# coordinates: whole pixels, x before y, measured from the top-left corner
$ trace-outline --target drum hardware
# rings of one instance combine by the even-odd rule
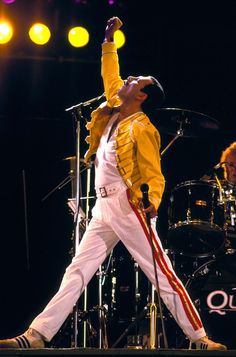
[[[219,190],[218,204],[222,206],[224,210],[224,223],[223,227],[225,234],[225,248],[227,251],[232,250],[233,252],[236,247],[234,240],[236,237],[235,225],[236,223],[236,193],[235,186],[231,185],[227,180],[220,180],[216,171],[226,165],[232,166],[233,165],[225,161],[217,164],[204,175],[200,180],[204,180],[209,181],[214,175],[214,181],[212,180],[210,182],[215,182],[218,186]]]
[[[225,218],[225,224],[224,226],[226,234],[226,242],[225,247],[228,253],[230,251],[235,252],[236,250],[236,195],[235,188],[231,187],[226,183],[225,182],[224,189],[224,196]]]
[[[139,322],[145,318],[145,316],[147,316],[149,309],[148,305],[147,307],[146,305],[141,312],[128,326],[119,337],[113,344],[111,347],[112,348],[114,348],[118,346],[121,341],[122,341],[124,337],[128,335],[129,331],[130,331],[135,327],[136,327]]]
[[[57,190],[60,190],[74,179],[74,173],[70,171],[68,176],[64,179],[56,186],[44,196],[41,200],[43,202]]]
[[[205,262],[201,265],[193,272],[189,278],[186,283],[185,288],[188,289],[189,285],[196,277],[201,276],[205,276],[209,271],[209,265],[217,260],[215,258],[209,261]]]
[[[108,342],[107,329],[106,327],[108,310],[107,305],[104,304],[103,297],[103,290],[108,271],[111,264],[113,254],[113,250],[112,250],[108,258],[108,262],[105,271],[103,265],[99,265],[99,269],[96,275],[98,276],[99,298],[99,303],[98,307],[99,315],[99,329],[100,333],[99,336],[100,340],[99,341],[99,345],[106,349],[108,348]]]
[[[127,342],[127,348],[148,348],[145,344],[147,340],[145,336],[149,335],[150,307],[148,303],[151,299],[151,292],[149,282],[147,278],[141,270],[138,264],[127,251],[120,241],[113,250],[105,263],[103,267],[103,277],[102,281],[103,287],[103,305],[107,310],[106,318],[108,333],[109,347],[113,348],[118,347],[123,347]],[[127,341],[124,340],[127,335]],[[148,336],[148,344],[150,340]],[[143,344],[141,345],[141,340]]]
[[[78,309],[77,312],[78,314],[77,321],[80,325],[86,323],[88,339],[90,347],[95,347],[96,345],[96,341],[98,337],[98,333],[97,328],[101,329],[103,331],[102,336],[102,340],[103,348],[108,348],[107,338],[106,325],[106,316],[107,312],[105,307],[97,305],[96,305],[91,308],[87,310],[88,311]],[[94,315],[96,315],[98,318],[99,323],[99,327],[96,326],[94,321],[95,321]]]
[[[107,349],[108,347],[107,332],[106,327],[107,311],[105,307],[99,305],[95,305],[87,311],[79,311],[78,316],[78,321],[79,323],[84,322],[86,323],[89,329],[88,339],[90,340],[99,337],[96,329],[92,324],[91,320],[91,316],[95,313],[98,317],[99,323],[99,330],[101,330],[102,331],[101,336],[101,342],[104,349]]]
[[[232,193],[232,190],[228,189],[230,190],[224,190],[224,195],[225,209],[226,211],[229,215],[230,221],[230,225],[233,227],[235,227],[236,223],[236,195],[235,197]]]
[[[137,334],[133,335],[128,335],[127,338],[127,346],[125,346],[129,349],[139,349],[148,348],[149,343],[149,339],[148,335],[140,335]]]
[[[146,348],[153,349],[153,343],[157,348],[161,348],[161,341],[163,338],[163,333],[156,330],[156,326],[150,326],[152,324],[156,324],[157,319],[160,319],[160,315],[156,313],[156,305],[148,303],[143,309],[133,320],[113,344],[111,348],[116,348],[126,335],[127,337],[127,343],[126,347],[136,349],[144,349]],[[148,318],[150,322],[149,331],[155,330],[156,335],[154,340],[152,335],[147,333],[147,331],[143,334],[138,333],[130,335],[128,333],[138,326],[138,324],[142,322],[146,318]],[[155,311],[155,321],[151,316],[154,307]]]
[[[223,205],[224,204],[223,193],[223,189],[220,181],[216,173],[217,172],[214,172],[214,176],[216,181],[218,185],[219,191],[219,196],[218,203],[219,205]]]
[[[110,348],[116,348],[127,335],[127,348],[137,348],[139,349],[144,348],[148,348],[153,349],[157,347],[160,348],[161,339],[163,339],[163,343],[166,344],[166,338],[163,333],[163,331],[157,333],[157,321],[165,318],[157,312],[157,305],[155,301],[155,296],[156,292],[154,286],[148,282],[148,288],[149,292],[146,303],[142,310],[138,310],[138,306],[140,301],[140,292],[135,288],[135,297],[136,301],[135,306],[135,316],[131,318],[131,323],[125,328],[121,334],[115,341]],[[149,321],[149,327],[146,326],[145,333],[141,335],[138,327],[141,323],[145,321],[146,317]],[[127,334],[135,329],[135,335]],[[135,263],[137,268],[137,263]]]
[[[235,227],[233,226],[235,226],[235,222],[236,216],[235,207],[231,205],[230,206],[230,218],[231,226]]]
[[[169,257],[171,261],[175,271],[182,282],[184,284],[186,284],[189,279],[191,279],[196,270],[205,263],[209,261],[209,257],[195,257],[183,255],[183,254],[172,251],[171,255]],[[212,256],[211,259],[216,259],[216,256]]]

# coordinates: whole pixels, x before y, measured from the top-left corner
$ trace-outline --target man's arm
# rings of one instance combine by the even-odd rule
[[[107,21],[107,25],[105,31],[105,35],[104,42],[113,42],[114,40],[114,35],[115,31],[117,31],[122,25],[122,21],[117,17],[112,17]]]
[[[103,79],[104,89],[108,106],[111,107],[118,106],[120,105],[120,101],[117,94],[118,89],[124,84],[120,76],[119,62],[118,57],[116,46],[114,40],[113,42],[113,37],[116,30],[120,28],[122,24],[121,20],[117,17],[113,17],[107,21],[105,32],[105,36],[103,44],[102,43],[101,74]]]

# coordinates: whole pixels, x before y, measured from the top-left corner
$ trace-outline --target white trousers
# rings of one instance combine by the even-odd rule
[[[34,319],[30,326],[36,330],[44,336],[45,340],[50,341],[60,328],[63,323],[73,309],[74,304],[75,304],[92,277],[120,239],[151,282],[155,286],[155,278],[151,246],[149,241],[150,237],[143,214],[134,206],[128,201],[129,191],[122,183],[114,185],[114,189],[109,189],[110,194],[106,197],[98,197],[92,212],[93,216],[87,229],[83,236],[76,253],[71,263],[67,268],[58,291],[50,301],[43,311]],[[169,258],[164,251],[160,240],[156,231],[155,222],[152,223],[153,240],[155,248],[155,256],[158,279],[161,297],[178,324],[189,339],[193,342],[206,335],[200,317],[183,285],[174,272]]]

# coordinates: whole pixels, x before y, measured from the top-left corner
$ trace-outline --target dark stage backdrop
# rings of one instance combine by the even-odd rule
[[[103,93],[100,71],[100,46],[103,39],[106,20],[113,15],[119,16],[124,22],[123,30],[126,35],[126,45],[119,50],[121,72],[122,76],[143,74],[156,76],[164,86],[167,97],[165,107],[186,109],[199,112],[211,117],[219,122],[219,129],[206,132],[202,130],[195,136],[178,138],[162,157],[162,167],[166,180],[166,190],[159,214],[159,227],[161,238],[166,246],[167,214],[169,193],[177,184],[189,180],[197,180],[219,161],[221,151],[236,138],[235,110],[236,16],[236,2],[228,0],[217,4],[213,1],[192,2],[116,0],[111,7],[106,1],[39,0],[35,1],[17,0],[13,5],[0,4],[1,14],[8,14],[17,25],[16,35],[12,45],[0,48],[0,134],[1,164],[0,187],[1,216],[0,283],[0,336],[4,337],[20,333],[41,309],[57,289],[65,268],[71,258],[69,252],[72,246],[73,219],[67,207],[67,199],[71,197],[71,184],[53,192],[46,200],[42,199],[63,180],[68,176],[69,162],[63,159],[75,155],[76,136],[75,131],[76,124],[65,108],[97,96]],[[49,45],[37,49],[25,40],[28,24],[41,16],[52,24],[53,37]],[[90,44],[85,48],[75,50],[67,44],[65,32],[69,24],[78,22],[91,30]],[[151,120],[160,131],[163,150],[174,137],[173,122],[167,119],[164,130],[160,124],[158,113],[154,113]],[[84,140],[86,135],[85,122],[81,121],[81,157],[87,148]],[[26,194],[27,207],[23,198]],[[93,294],[98,294],[95,286]]]

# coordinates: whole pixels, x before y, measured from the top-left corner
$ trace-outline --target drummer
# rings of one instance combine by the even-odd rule
[[[236,253],[236,141],[230,144],[226,149],[222,151],[220,162],[224,170],[223,174],[224,176],[224,180],[222,184],[223,188],[224,195],[225,213],[225,218],[226,240],[226,248],[228,248],[228,252]]]
[[[224,177],[228,185],[235,191],[236,191],[236,141],[234,142],[233,142],[223,151],[221,155],[220,162],[221,163],[223,168],[224,168]]]

